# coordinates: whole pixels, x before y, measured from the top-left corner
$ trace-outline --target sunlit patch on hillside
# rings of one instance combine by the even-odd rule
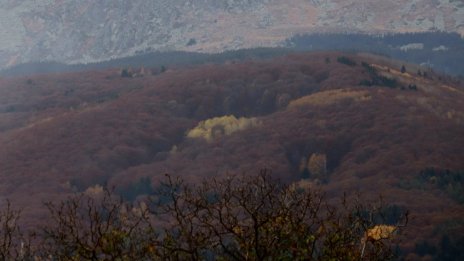
[[[395,98],[405,104],[415,104],[424,109],[432,113],[436,116],[443,119],[451,120],[459,124],[464,123],[464,114],[463,112],[450,107],[447,100],[438,100],[431,97],[426,97],[422,96],[418,97],[413,96],[397,95]],[[410,107],[410,110],[414,110],[414,107]]]
[[[241,117],[237,119],[234,115],[229,115],[227,116],[217,117],[202,121],[193,129],[187,132],[187,137],[192,138],[200,138],[204,139],[208,142],[210,142],[217,138],[221,136],[226,136],[230,135],[235,132],[251,128],[260,125],[260,122],[255,118],[249,118]]]
[[[366,101],[372,98],[367,91],[358,91],[338,89],[337,90],[333,90],[322,92],[317,93],[303,97],[293,101],[289,104],[289,108],[306,105],[326,106],[348,99],[356,101]]]

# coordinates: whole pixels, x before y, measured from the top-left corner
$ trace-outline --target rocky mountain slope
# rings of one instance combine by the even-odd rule
[[[364,32],[368,33],[424,31],[437,30],[464,33],[464,3],[460,0],[420,0],[406,1],[398,0],[388,1],[376,0],[372,1],[358,0],[293,0],[289,1],[277,0],[145,0],[104,0],[100,1],[82,0],[21,0],[0,0],[0,68],[31,61],[51,60],[69,63],[90,62],[125,56],[148,50],[182,50],[208,52],[219,52],[224,50],[260,46],[274,46],[282,44],[284,40],[298,33],[317,32]]]

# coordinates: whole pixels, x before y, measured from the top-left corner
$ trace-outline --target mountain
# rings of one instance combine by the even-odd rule
[[[405,253],[432,254],[416,248],[425,244],[435,245],[444,235],[453,238],[462,234],[464,207],[463,189],[464,171],[464,84],[456,80],[421,67],[367,54],[350,54],[334,52],[293,54],[268,60],[169,68],[163,72],[156,68],[133,68],[123,74],[115,69],[22,77],[0,77],[0,194],[22,208],[24,217],[30,225],[36,224],[46,213],[41,202],[60,199],[77,191],[92,190],[97,184],[112,187],[126,199],[133,200],[156,189],[164,173],[182,176],[185,180],[194,182],[206,178],[236,173],[254,174],[265,167],[284,182],[291,182],[322,191],[333,200],[346,193],[374,200],[380,195],[390,204],[392,217],[400,210],[408,209],[411,213],[406,242],[400,243]]]
[[[283,45],[286,39],[298,34],[313,32],[359,32],[372,34],[394,32],[442,31],[464,33],[464,6],[462,1],[454,0],[375,1],[355,0],[294,0],[290,1],[276,0],[159,0],[155,1],[145,0],[104,0],[100,1],[80,0],[45,0],[41,1],[29,0],[0,0],[0,68],[28,62],[51,61],[67,63],[85,63],[106,60],[133,55],[138,52],[175,50],[207,52],[219,52],[232,49]]]

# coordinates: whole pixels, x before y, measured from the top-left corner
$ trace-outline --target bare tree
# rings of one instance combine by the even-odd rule
[[[146,260],[152,251],[151,230],[147,209],[143,204],[139,207],[135,207],[114,196],[109,190],[105,190],[99,195],[88,195],[83,193],[70,198],[58,204],[48,203],[46,205],[50,213],[50,224],[44,227],[41,236],[43,241],[41,250],[39,254],[42,258],[54,260]]]
[[[393,256],[391,249],[393,236],[403,225],[389,225],[372,221],[380,208],[362,204],[355,198],[346,197],[338,204],[329,204],[321,194],[297,184],[288,185],[273,179],[266,170],[255,176],[231,176],[220,179],[211,179],[194,185],[168,175],[165,182],[161,184],[152,200],[135,205],[124,202],[109,191],[97,186],[86,193],[77,194],[59,203],[46,203],[50,216],[48,223],[37,235],[35,251],[31,251],[30,243],[25,245],[17,224],[20,212],[12,210],[9,203],[0,215],[0,260],[232,260],[390,260]]]
[[[387,241],[381,241],[369,248],[361,248],[362,236],[374,225],[365,214],[368,209],[357,201],[349,202],[346,198],[336,207],[328,204],[320,194],[291,185],[285,185],[273,179],[265,170],[260,175],[251,177],[234,176],[224,179],[213,179],[198,185],[187,184],[180,179],[168,176],[167,182],[162,185],[154,214],[164,220],[164,229],[159,239],[160,245],[159,258],[166,260],[203,260],[207,259],[242,260],[332,260],[388,260],[393,256]]]
[[[19,255],[18,250],[19,249],[18,244],[20,241],[20,235],[18,223],[17,223],[20,215],[20,211],[12,210],[10,201],[6,201],[6,205],[0,215],[0,260],[16,260]]]
[[[32,233],[26,236],[22,233],[20,229],[19,222],[21,211],[19,210],[14,210],[11,205],[10,201],[6,200],[3,208],[0,212],[0,260],[5,260],[9,261],[14,260],[32,260],[33,254],[31,241],[34,235]]]

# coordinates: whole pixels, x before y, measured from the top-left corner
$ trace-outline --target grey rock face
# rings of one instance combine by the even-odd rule
[[[22,62],[51,60],[69,63],[90,62],[125,56],[148,50],[182,50],[208,52],[216,52],[232,49],[261,46],[277,46],[285,39],[295,34],[319,31],[360,31],[369,33],[438,30],[459,32],[464,35],[464,2],[460,0],[416,0],[408,1],[394,0],[390,1],[376,0],[182,0],[0,0],[0,69]]]

